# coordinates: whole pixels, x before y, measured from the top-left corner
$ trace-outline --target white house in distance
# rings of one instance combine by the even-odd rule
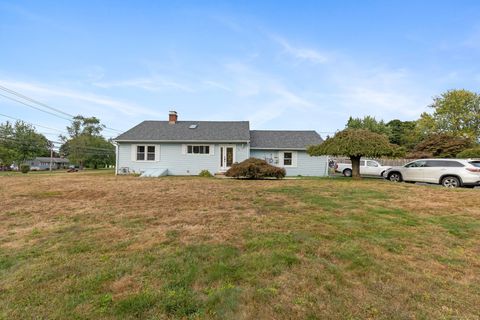
[[[272,164],[286,169],[287,176],[326,176],[328,172],[328,157],[311,157],[306,153],[307,146],[320,144],[323,140],[316,131],[282,131],[250,130],[249,121],[179,121],[176,111],[170,111],[168,121],[144,121],[115,138],[116,148],[116,174],[141,173],[152,176],[169,175],[198,175],[200,171],[207,170],[214,174],[225,172],[233,163],[242,161],[252,157],[263,159]]]

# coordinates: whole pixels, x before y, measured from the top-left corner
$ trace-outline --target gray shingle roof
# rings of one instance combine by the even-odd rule
[[[69,163],[69,160],[65,158],[58,158],[54,157],[53,159],[52,157],[52,162],[57,163]],[[37,157],[33,160],[36,160],[42,162],[50,162],[50,157]]]
[[[171,124],[167,121],[143,121],[143,122],[115,138],[116,141],[226,141],[250,141],[249,126],[249,121],[178,121],[174,124]],[[198,126],[194,129],[190,129],[189,127],[196,124]]]
[[[263,149],[261,148],[270,149],[305,149],[311,145],[318,145],[324,141],[316,131],[289,131],[259,130],[252,130],[250,133],[250,147],[256,149]]]

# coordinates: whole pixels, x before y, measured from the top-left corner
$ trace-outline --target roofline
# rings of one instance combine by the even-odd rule
[[[226,142],[224,143],[248,143],[251,141],[249,140],[150,140],[146,139],[138,140],[133,140],[129,139],[131,140],[112,140],[117,143],[132,142],[155,142],[176,143],[188,142],[195,143],[205,143],[209,142],[220,143]]]
[[[318,134],[319,133],[315,130],[251,130],[249,131],[266,132],[314,132]]]
[[[279,147],[250,147],[250,149],[257,150],[289,150],[304,151],[308,149],[306,148],[297,148]]]

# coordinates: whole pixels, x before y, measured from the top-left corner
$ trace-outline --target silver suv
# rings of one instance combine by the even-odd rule
[[[462,187],[467,187],[472,188],[476,186],[480,186],[480,160],[462,159],[421,159],[409,163],[400,167],[394,167],[388,170],[384,173],[384,177],[391,181],[398,182],[402,181],[409,182],[419,182],[439,184],[449,188]]]

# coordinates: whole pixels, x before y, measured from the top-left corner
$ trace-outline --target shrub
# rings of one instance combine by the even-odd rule
[[[443,133],[439,134],[433,134],[429,136],[419,143],[415,147],[409,155],[406,156],[409,158],[429,158],[433,157],[437,158],[453,158],[460,152],[472,146],[472,142],[469,138],[457,137]]]
[[[213,177],[213,175],[207,170],[202,170],[199,174],[200,177]]]
[[[285,169],[273,166],[269,164],[264,160],[254,158],[250,158],[242,162],[233,164],[232,167],[224,174],[228,177],[240,178],[251,179],[257,179],[268,178],[270,177],[280,179],[285,177],[286,173]]]
[[[21,164],[23,165],[20,165],[20,171],[23,173],[28,173],[30,170],[30,166],[25,164]]]
[[[480,158],[480,147],[477,147],[473,148],[467,149],[457,154],[457,158]]]

